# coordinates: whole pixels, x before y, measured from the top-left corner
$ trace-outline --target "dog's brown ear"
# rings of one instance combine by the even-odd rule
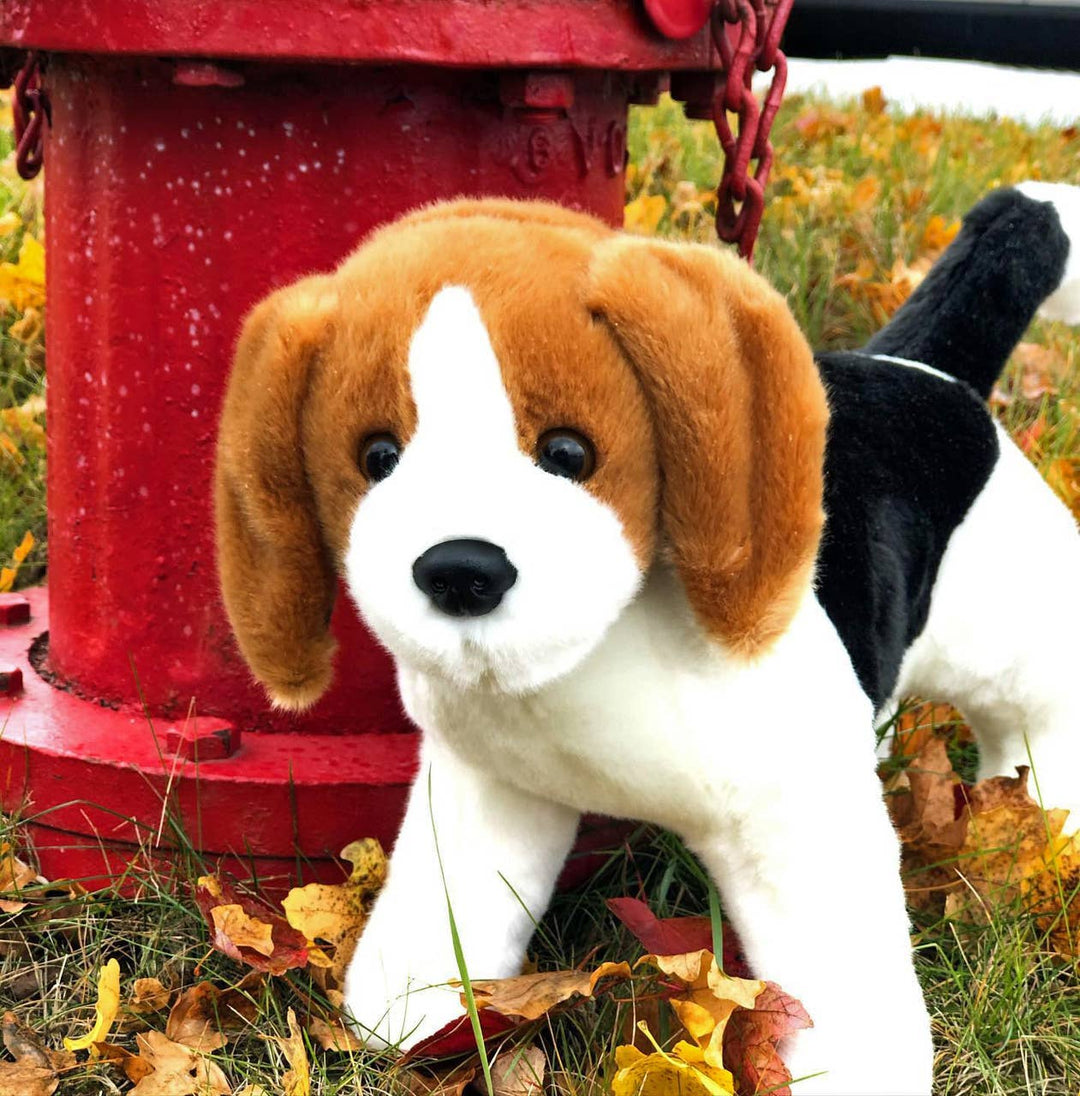
[[[662,478],[661,513],[668,549],[699,621],[710,637],[747,656],[761,651],[786,629],[810,579],[823,524],[822,479],[827,406],[812,354],[782,297],[733,255],[708,247],[615,236],[597,245],[589,272],[588,307],[605,320],[636,372],[652,408]]]
[[[327,278],[311,277],[269,296],[248,315],[238,343],[221,418],[217,453],[215,495],[218,564],[226,609],[244,658],[277,707],[300,710],[314,703],[330,683],[335,645],[328,628],[336,588],[334,569],[316,519],[314,496],[305,469],[301,438],[301,421],[313,363],[329,335],[336,303]]]

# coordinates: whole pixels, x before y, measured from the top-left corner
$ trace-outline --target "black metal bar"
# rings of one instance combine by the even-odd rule
[[[922,0],[796,0],[781,44],[788,56],[827,58],[876,58],[892,54],[977,60],[1037,67],[1080,70],[1080,0],[1076,3],[1034,4]]]

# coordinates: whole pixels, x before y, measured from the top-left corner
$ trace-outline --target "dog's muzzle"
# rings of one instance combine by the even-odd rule
[[[437,544],[426,551],[413,563],[413,575],[415,583],[441,612],[454,617],[478,617],[493,611],[517,579],[517,571],[502,548],[487,541],[470,539],[456,539]]]

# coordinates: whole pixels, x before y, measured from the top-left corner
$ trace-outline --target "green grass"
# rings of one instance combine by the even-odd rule
[[[882,298],[864,292],[869,283],[889,287],[897,270],[919,263],[934,215],[950,223],[992,186],[1037,176],[1080,182],[1080,138],[1068,131],[880,112],[860,105],[789,99],[774,129],[778,158],[757,252],[758,268],[785,293],[812,343],[822,349],[856,345],[884,321]],[[939,1096],[1074,1096],[1080,1087],[1080,991],[1075,966],[1041,949],[1034,925],[1013,911],[977,928],[916,916],[918,966],[934,1018]],[[208,946],[206,930],[185,889],[159,873],[141,872],[129,879],[137,898],[115,892],[46,899],[43,913],[0,915],[0,1009],[12,1009],[53,1047],[90,1024],[98,968],[111,957],[120,961],[124,997],[137,977],[156,977],[180,987],[206,977],[225,987],[246,972]],[[646,830],[639,840],[612,854],[587,889],[558,895],[534,942],[534,956],[543,969],[638,956],[640,949],[606,911],[605,896],[645,896],[658,915],[706,914],[711,905],[698,868],[672,837]],[[708,124],[686,123],[676,105],[667,103],[634,112],[630,133],[631,195],[664,195],[661,234],[703,240],[713,236],[706,192],[720,174],[716,143]],[[647,982],[633,983],[532,1027],[564,1092],[604,1092],[613,1050],[645,1015],[662,1043],[671,1032],[653,1013]],[[1042,424],[1029,454],[1046,473],[1060,473],[1060,462],[1080,460],[1080,383],[1075,332],[1057,325],[1036,325],[1028,336],[1066,364],[1054,393],[1025,399],[1019,358],[1007,370],[997,412],[1016,435]],[[286,1013],[319,994],[305,973],[293,973],[258,992],[256,1020],[214,1055],[236,1088],[255,1082],[276,1093],[286,1064],[278,1047],[263,1036],[287,1034]],[[5,561],[28,528],[44,543],[44,454],[27,446],[23,465],[0,457],[0,562]],[[386,1055],[313,1052],[314,1094],[400,1092],[402,1079]],[[17,312],[0,313],[0,409],[16,406],[45,389],[41,341],[11,335]],[[834,950],[837,978],[851,978],[853,1008],[875,1007],[874,973],[845,967],[844,919],[860,916],[858,869],[854,864],[850,880],[833,880],[836,934],[820,946]],[[23,231],[41,235],[38,190],[19,185],[10,169],[10,137],[0,129],[0,216],[15,209],[21,227],[0,239],[0,262],[15,259]],[[97,1096],[130,1088],[112,1067],[93,1066],[64,1077],[60,1096]],[[1032,544],[1031,561],[1017,561],[1017,575],[1001,576],[1006,596],[1025,596],[1026,567],[1038,574],[1038,544]],[[187,849],[176,856],[175,876],[192,880],[206,867]],[[21,582],[39,576],[45,557],[39,548],[20,576]],[[20,828],[9,818],[0,836],[17,843]],[[868,200],[863,180],[873,177],[880,184]],[[957,765],[971,767],[970,751],[955,753]],[[132,1031],[117,1037],[132,1047]]]

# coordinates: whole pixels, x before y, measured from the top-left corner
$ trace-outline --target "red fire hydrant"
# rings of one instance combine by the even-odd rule
[[[787,8],[751,0],[657,0],[466,0],[131,0],[111,12],[79,0],[12,0],[0,9],[0,45],[35,53],[21,87],[37,96],[22,161],[33,168],[38,134],[45,140],[48,278],[49,585],[0,605],[0,693],[0,800],[27,820],[45,873],[102,881],[123,871],[139,846],[165,859],[181,840],[265,878],[330,867],[330,856],[359,835],[392,841],[414,767],[415,739],[398,703],[388,660],[339,596],[334,625],[341,645],[334,691],[303,719],[271,712],[235,649],[219,596],[213,549],[210,482],[219,402],[241,316],[263,294],[308,272],[332,268],[372,227],[422,203],[466,193],[549,198],[622,221],[627,104],[652,101],[674,73],[677,93],[718,118],[734,108],[756,132],[728,139],[727,231],[749,240],[755,202],[747,162],[767,173],[767,145],[747,89],[755,61],[783,68],[775,47]]]

